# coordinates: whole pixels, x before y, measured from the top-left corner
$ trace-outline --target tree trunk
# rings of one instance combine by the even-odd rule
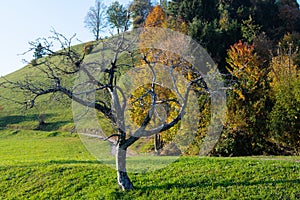
[[[124,150],[120,144],[118,144],[116,150],[116,160],[117,178],[119,187],[123,190],[129,190],[134,189],[133,185],[129,178],[127,174],[126,167],[126,153],[127,149]]]
[[[155,151],[157,155],[161,155],[160,154],[162,147],[162,143],[161,138],[159,132],[158,134],[155,134],[154,138],[155,136],[154,143]]]

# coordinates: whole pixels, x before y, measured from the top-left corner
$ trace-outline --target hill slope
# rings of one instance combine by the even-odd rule
[[[14,101],[24,102],[24,97],[30,95],[19,91],[16,89],[0,88],[0,107],[2,107],[0,114],[0,128],[27,129],[33,130],[37,128],[48,131],[56,130],[69,131],[73,128],[72,104],[71,100],[61,94],[52,94],[39,97],[35,103],[34,107],[30,109],[25,109],[25,106]],[[6,79],[14,82],[19,81],[23,81],[29,78],[37,82],[45,82],[45,84],[54,84],[50,80],[46,78],[46,74],[44,73],[36,67],[29,64],[23,68],[4,77]],[[71,88],[73,87],[73,83],[77,75],[63,75],[64,86]],[[85,60],[96,59],[94,58],[100,55],[96,45],[94,49],[90,54],[86,56]],[[71,47],[76,51],[83,51],[86,44],[82,44]],[[46,124],[42,128],[38,126],[40,118],[45,120]],[[50,58],[50,62],[58,63],[60,62],[57,58]],[[45,68],[46,66],[42,64],[38,67]],[[4,79],[0,78],[1,83]]]
[[[24,96],[29,95],[19,91],[5,88],[1,88],[0,93],[0,102],[0,106],[4,107],[0,114],[0,127],[5,128],[32,129],[37,128],[40,116],[43,115],[47,123],[52,126],[50,129],[58,129],[72,121],[71,101],[63,97],[62,101],[65,105],[58,103],[54,100],[52,100],[50,95],[41,97],[36,101],[36,106],[31,109],[26,109],[25,106],[13,101],[15,100],[19,102],[24,102],[25,99]],[[42,80],[44,75],[38,70],[32,66],[28,65],[23,68],[9,75],[5,76],[5,78],[11,81],[22,81],[29,77],[34,77],[31,79],[38,81]]]

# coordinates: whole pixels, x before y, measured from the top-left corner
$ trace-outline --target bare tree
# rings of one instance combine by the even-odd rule
[[[204,77],[212,65],[206,54],[200,55],[202,50],[196,45],[179,34],[171,37],[165,37],[172,32],[157,29],[148,35],[149,37],[154,34],[161,37],[145,39],[145,30],[137,30],[133,33],[123,33],[108,40],[99,42],[98,49],[102,54],[98,56],[99,60],[91,60],[81,51],[70,48],[73,37],[69,39],[56,32],[50,39],[59,43],[63,48],[59,51],[52,51],[52,43],[47,39],[42,39],[32,43],[32,50],[41,43],[47,55],[44,59],[39,59],[34,67],[42,73],[45,79],[41,82],[32,78],[21,81],[3,80],[0,86],[14,88],[30,94],[25,101],[29,107],[33,107],[38,97],[48,94],[61,93],[74,101],[76,105],[80,105],[88,110],[96,110],[102,113],[116,128],[117,132],[107,137],[99,137],[93,133],[88,135],[111,141],[115,144],[116,148],[115,154],[118,184],[123,191],[133,189],[133,185],[128,176],[126,168],[126,155],[128,147],[142,137],[148,137],[166,131],[173,127],[183,119],[188,104],[190,92],[195,91],[209,93],[208,87],[220,87],[216,83],[212,84],[209,80],[204,81]],[[147,76],[148,88],[136,99],[143,103],[143,98],[148,98],[150,101],[144,118],[138,127],[129,131],[127,127],[127,120],[125,114],[131,90],[127,92],[128,84],[123,87],[118,84],[123,70],[143,75],[134,75],[132,79],[140,81]],[[153,125],[153,119],[159,117],[157,107],[162,104],[166,105],[171,102],[179,109],[171,119],[160,117],[160,122]],[[164,99],[157,99],[160,90],[157,86],[164,78],[178,98]],[[65,81],[76,75],[78,76],[76,83],[72,86]],[[88,123],[81,118],[88,114],[84,112],[81,116],[77,115],[77,123]],[[192,65],[200,65],[200,59],[203,64],[201,72]],[[163,69],[164,74],[160,75],[158,70],[162,70],[161,64],[168,64]],[[165,53],[156,49],[168,49],[172,52]],[[185,77],[190,76],[184,81],[179,81],[178,76]],[[95,98],[94,93],[103,92],[101,96]],[[102,99],[104,93],[109,96],[109,100]],[[130,79],[126,78],[126,83],[131,84]],[[142,43],[140,34],[144,34]],[[139,67],[142,61],[144,67]],[[144,49],[143,52],[136,49]],[[78,132],[83,131],[78,128]]]
[[[97,41],[100,37],[100,32],[103,31],[104,27],[105,29],[107,25],[106,18],[106,6],[102,0],[96,0],[95,2],[95,6],[91,7],[90,8],[85,19],[85,27],[89,29],[95,37],[95,38]]]

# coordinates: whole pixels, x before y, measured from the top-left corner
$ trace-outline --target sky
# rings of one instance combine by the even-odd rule
[[[90,7],[94,5],[94,0],[12,0],[1,0],[0,5],[0,23],[1,27],[0,34],[0,77],[22,68],[25,64],[21,61],[25,59],[30,61],[33,58],[31,53],[24,56],[20,55],[29,49],[29,45],[28,42],[33,41],[38,38],[50,36],[50,30],[53,28],[58,32],[70,37],[75,33],[78,39],[83,42],[90,41],[94,39],[92,34],[85,28],[84,19]],[[119,2],[125,5],[129,4],[130,0],[119,0]],[[105,0],[105,4],[109,5],[114,0]],[[300,4],[300,0],[296,1]]]

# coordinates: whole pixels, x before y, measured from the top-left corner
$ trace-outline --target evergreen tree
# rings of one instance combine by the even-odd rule
[[[34,59],[38,59],[43,57],[45,54],[44,48],[40,42],[35,49],[34,56],[33,54]]]
[[[281,26],[283,26],[285,30],[285,32],[300,31],[300,14],[299,5],[296,0],[280,0],[278,3],[279,15]]]

